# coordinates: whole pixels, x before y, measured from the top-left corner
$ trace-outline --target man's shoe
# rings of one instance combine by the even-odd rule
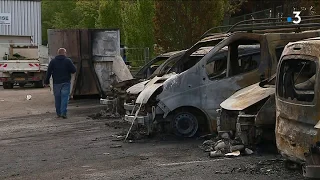
[[[57,115],[56,118],[60,118],[61,116],[62,115]]]
[[[67,116],[66,115],[62,115],[61,116],[63,119],[67,119]]]

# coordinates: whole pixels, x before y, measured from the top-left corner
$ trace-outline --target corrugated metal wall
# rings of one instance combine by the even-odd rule
[[[38,0],[0,0],[0,13],[11,13],[11,25],[0,25],[0,35],[15,35],[32,36],[33,43],[37,44],[41,44],[41,2]]]

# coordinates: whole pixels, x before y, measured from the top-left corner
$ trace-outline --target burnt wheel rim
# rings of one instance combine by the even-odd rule
[[[186,137],[190,137],[194,136],[198,129],[198,124],[197,120],[195,116],[189,113],[179,113],[175,118],[175,128],[178,134]]]

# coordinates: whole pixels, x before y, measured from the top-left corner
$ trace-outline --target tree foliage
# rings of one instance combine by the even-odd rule
[[[105,28],[120,29],[121,37],[121,43],[128,47],[139,48],[149,47],[152,56],[154,47],[159,47],[165,51],[184,49],[189,47],[198,40],[201,35],[209,28],[220,25],[226,14],[234,12],[245,0],[216,0],[198,1],[190,0],[186,1],[182,0],[134,0],[130,1],[108,0],[93,0],[89,1],[77,0],[62,0],[58,1],[46,0],[42,0],[42,18],[43,42],[47,43],[47,29],[52,28],[66,29],[71,28]]]
[[[180,0],[170,1],[156,0],[156,11],[154,20],[155,26],[155,34],[156,40],[159,46],[165,51],[184,49],[189,47],[198,40],[203,33],[210,28],[220,25],[224,17],[224,14],[230,6],[227,0],[203,1],[186,1]]]

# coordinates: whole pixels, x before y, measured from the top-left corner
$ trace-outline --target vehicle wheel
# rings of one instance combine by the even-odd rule
[[[44,80],[41,80],[34,83],[34,84],[36,88],[43,88],[44,86]]]
[[[27,84],[25,83],[19,83],[19,86],[22,88]]]
[[[13,87],[13,83],[7,82],[3,82],[3,88],[6,89],[12,89]]]
[[[198,121],[197,117],[193,114],[189,112],[180,112],[175,115],[174,116],[172,122],[172,127],[176,135],[184,137],[191,137],[195,135],[198,130]]]

